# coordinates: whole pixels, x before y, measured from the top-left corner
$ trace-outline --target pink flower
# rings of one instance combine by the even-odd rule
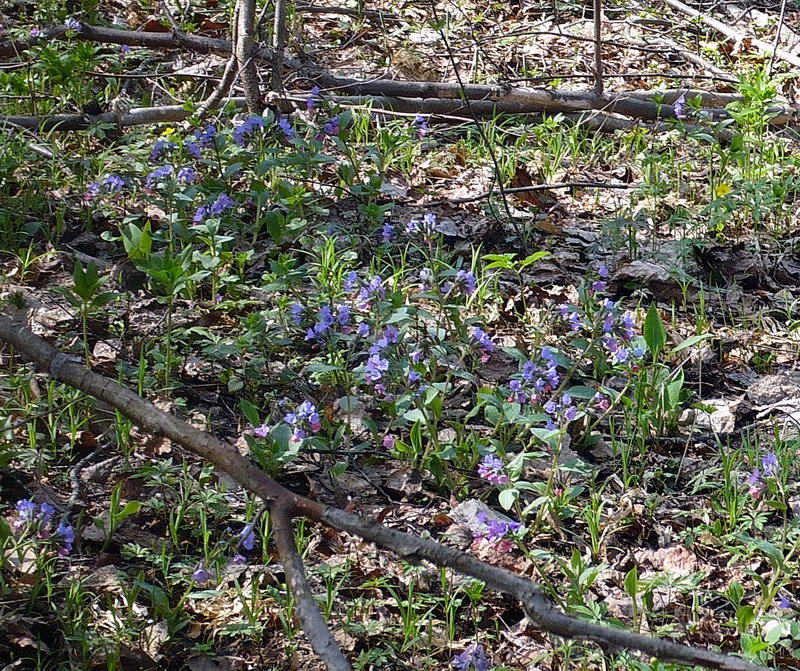
[[[396,440],[394,436],[387,434],[383,439],[382,443],[385,448],[389,449],[393,449],[395,445]]]

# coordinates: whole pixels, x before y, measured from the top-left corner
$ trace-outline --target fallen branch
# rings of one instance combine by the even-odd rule
[[[0,314],[0,339],[31,360],[51,377],[107,403],[147,431],[165,436],[224,471],[249,491],[265,500],[274,511],[280,509],[287,517],[303,516],[360,537],[392,551],[404,559],[412,561],[426,560],[440,567],[447,567],[483,582],[488,586],[518,599],[529,618],[544,630],[563,637],[593,641],[609,649],[634,649],[661,660],[731,671],[761,671],[765,668],[735,657],[644,636],[614,627],[598,625],[560,612],[546,598],[538,585],[525,578],[482,562],[467,554],[436,542],[392,529],[352,514],[297,495],[278,484],[230,445],[158,408],[129,389],[91,371],[31,332],[24,324],[20,315],[15,318]],[[328,666],[335,671],[344,667]],[[317,632],[306,633],[315,637]]]
[[[769,44],[742,31],[737,30],[718,20],[708,16],[678,0],[665,0],[666,4],[676,10],[692,18],[698,18],[707,25],[727,37],[739,41],[746,40],[757,48],[759,52],[766,55],[773,54],[796,67],[800,67],[800,57],[774,45]]]
[[[287,587],[294,597],[294,612],[308,638],[312,648],[330,671],[350,671],[350,666],[334,639],[310,590],[305,574],[303,562],[297,551],[290,518],[282,506],[276,504],[270,508],[270,526],[285,574]]]
[[[383,80],[361,80],[335,76],[314,64],[284,55],[283,64],[300,75],[317,81],[330,91],[339,90],[353,95],[380,96],[396,98],[438,98],[519,105],[519,112],[571,112],[595,110],[646,120],[676,118],[673,105],[661,105],[624,92],[596,97],[592,92],[583,92],[497,85],[469,84]],[[165,49],[183,48],[202,53],[217,53],[227,55],[231,53],[231,43],[226,40],[170,33],[137,32],[83,25],[74,39]],[[796,118],[798,110],[793,106],[785,106],[776,112],[777,117],[772,120],[773,125],[783,125]],[[274,63],[274,50],[261,47],[253,51],[253,57],[268,63]],[[5,54],[16,55],[23,42],[0,44],[0,58]],[[720,120],[729,117],[725,110],[711,110]],[[55,36],[63,35],[62,30],[49,33]]]
[[[221,100],[229,93],[238,72],[237,67],[237,59],[235,54],[231,53],[224,70],[223,75],[217,86],[198,107],[197,112],[197,117],[202,120],[210,110],[219,106]],[[231,24],[233,41],[235,44],[238,31],[239,13],[239,5],[237,4],[235,8]]]
[[[643,185],[637,183],[592,182],[573,181],[575,182],[564,182],[549,184],[542,184],[505,188],[504,193],[509,194],[575,188],[631,189],[639,188]],[[452,199],[447,199],[425,203],[425,207],[431,207],[445,205],[463,204],[473,202],[487,198],[492,195],[493,191],[489,190],[472,196]]]

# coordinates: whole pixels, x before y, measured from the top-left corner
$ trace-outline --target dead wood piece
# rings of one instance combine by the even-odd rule
[[[755,37],[738,30],[691,7],[678,0],[665,0],[666,4],[676,10],[692,18],[698,18],[716,31],[729,38],[738,41],[746,39],[763,54],[773,54],[796,67],[800,67],[800,57],[774,45],[769,44]]]
[[[329,671],[350,671],[350,666],[333,637],[312,594],[306,578],[303,562],[297,551],[290,517],[281,505],[273,505],[270,510],[270,525],[286,577],[286,583],[295,600],[294,612],[308,638],[313,650],[325,664]]]
[[[234,448],[155,406],[114,381],[94,373],[31,332],[20,317],[0,314],[0,339],[29,358],[52,378],[81,390],[109,404],[145,430],[163,435],[212,463],[247,489],[287,515],[304,516],[358,536],[394,552],[406,560],[427,560],[440,567],[445,566],[482,581],[492,588],[513,596],[521,602],[528,616],[543,629],[564,637],[595,641],[613,649],[631,648],[660,659],[730,671],[757,671],[765,669],[738,658],[632,633],[621,629],[594,624],[559,612],[546,598],[538,585],[522,577],[477,560],[471,556],[433,541],[395,530],[297,495],[278,484]]]

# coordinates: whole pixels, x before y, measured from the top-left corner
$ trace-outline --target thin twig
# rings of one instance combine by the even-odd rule
[[[600,98],[603,94],[603,72],[602,49],[602,0],[593,0],[594,16],[594,94]]]
[[[272,76],[272,90],[280,93],[284,93],[283,75],[283,60],[286,41],[286,11],[287,9],[286,0],[274,0],[274,14],[272,44],[274,52],[274,56]]]
[[[781,0],[781,7],[780,16],[773,44],[773,50],[771,55],[767,72],[767,76],[771,77],[779,47],[781,34],[784,23],[787,0]]]

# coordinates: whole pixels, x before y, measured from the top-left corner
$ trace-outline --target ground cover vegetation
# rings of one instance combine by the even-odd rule
[[[795,66],[800,9],[790,2],[687,7],[683,4],[402,2],[332,6],[217,0],[134,3],[12,0],[0,9],[0,655],[6,669],[583,669],[800,668],[800,495],[798,491],[800,270]],[[577,619],[557,624],[498,573],[482,573],[485,564],[531,580],[554,609]],[[636,633],[726,655],[691,657],[612,636]],[[220,439],[228,454],[203,445],[158,413],[167,413]],[[349,514],[447,546],[410,546]],[[84,366],[155,404],[137,403],[81,373]],[[466,564],[457,549],[485,563]]]

